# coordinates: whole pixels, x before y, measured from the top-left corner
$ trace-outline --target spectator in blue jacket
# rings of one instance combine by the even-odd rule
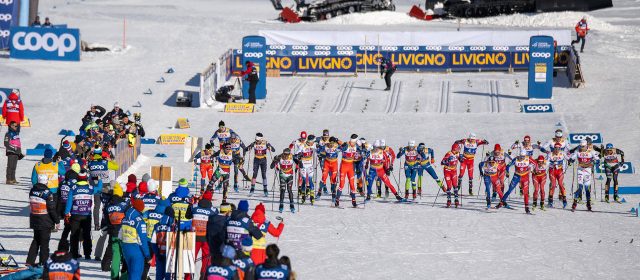
[[[121,226],[120,237],[122,244],[123,253],[128,269],[128,279],[142,279],[144,268],[144,264],[151,262],[151,256],[149,248],[149,242],[145,220],[143,220],[142,212],[144,209],[144,202],[139,199],[132,199],[132,207],[127,210]]]
[[[97,186],[90,185],[88,181],[88,175],[86,170],[82,170],[78,175],[77,182],[70,187],[65,212],[65,220],[71,225],[71,233],[70,244],[72,256],[76,259],[80,258],[79,252],[79,245],[80,235],[82,232],[84,256],[86,260],[91,260],[92,245],[91,232],[91,219],[93,203],[93,196],[102,190],[102,180],[99,180]]]

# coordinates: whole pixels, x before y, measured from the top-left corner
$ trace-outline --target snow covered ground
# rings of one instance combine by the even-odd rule
[[[384,138],[395,149],[412,138],[434,148],[440,158],[453,141],[472,132],[504,147],[528,133],[535,140],[549,140],[558,123],[569,132],[601,132],[605,140],[626,151],[626,158],[639,167],[640,150],[636,141],[640,137],[636,69],[640,53],[637,14],[639,1],[614,1],[615,8],[587,13],[593,28],[582,61],[587,85],[584,89],[554,88],[555,113],[539,115],[519,114],[519,103],[525,104],[527,75],[519,73],[396,74],[397,102],[390,102],[391,92],[380,91],[384,83],[374,75],[337,78],[288,78],[268,79],[269,98],[258,103],[259,112],[251,115],[224,115],[213,110],[172,107],[176,90],[198,91],[190,80],[226,49],[239,46],[242,37],[263,29],[328,30],[456,30],[457,21],[418,22],[403,15],[414,1],[401,1],[396,12],[347,16],[318,24],[284,24],[273,21],[276,15],[268,1],[246,0],[185,0],[181,1],[107,0],[63,1],[43,0],[40,4],[40,15],[81,29],[82,39],[90,43],[119,47],[118,52],[83,54],[82,62],[72,63],[0,59],[0,86],[20,88],[33,127],[22,129],[23,146],[31,147],[38,143],[57,144],[59,129],[77,129],[82,115],[91,104],[102,104],[109,109],[116,100],[128,110],[141,112],[148,136],[181,131],[171,129],[178,117],[188,117],[192,127],[184,132],[208,139],[221,118],[247,141],[259,130],[281,151],[302,129],[317,134],[326,127],[342,139],[355,132],[370,140]],[[595,203],[595,213],[554,209],[525,216],[519,196],[511,196],[516,210],[483,211],[484,200],[464,197],[462,209],[443,209],[444,196],[432,207],[437,187],[427,178],[428,191],[417,203],[400,205],[376,200],[362,209],[332,209],[326,197],[313,206],[304,205],[298,214],[284,213],[286,228],[278,243],[283,254],[289,255],[301,279],[424,279],[503,279],[517,277],[528,279],[635,279],[640,271],[636,261],[640,255],[640,220],[627,212],[640,201],[640,196],[624,196],[630,202],[622,204]],[[28,227],[28,178],[36,157],[19,162],[20,187],[0,185],[0,241],[20,262],[24,262],[32,235]],[[518,15],[462,21],[462,29],[498,29],[571,28],[584,13],[554,13],[538,15]],[[145,158],[133,172],[141,176],[153,164],[173,165],[175,179],[191,177],[189,165],[182,163],[182,147],[143,146]],[[93,261],[82,264],[85,278],[108,278]],[[639,175],[620,175],[621,185],[640,185]],[[262,199],[267,205],[269,218],[274,219],[270,199],[252,196],[252,206]],[[127,18],[126,46],[122,46],[123,19]],[[231,195],[233,201],[247,197],[246,192]],[[157,152],[168,153],[168,159],[153,158]],[[163,74],[169,66],[177,70],[175,74]],[[52,247],[56,247],[59,233],[53,235]],[[155,83],[162,75],[167,83]],[[131,108],[139,100],[143,108]],[[151,88],[153,95],[141,94]],[[596,200],[600,202],[599,181]]]

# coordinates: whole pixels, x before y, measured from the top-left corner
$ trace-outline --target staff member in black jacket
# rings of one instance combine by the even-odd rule
[[[27,257],[26,264],[34,267],[36,258],[39,254],[39,264],[44,266],[49,256],[49,243],[51,234],[54,224],[58,224],[59,220],[56,209],[56,203],[54,199],[54,194],[50,192],[48,185],[48,175],[42,174],[38,176],[38,182],[32,188],[29,193],[30,211],[30,226],[34,231],[34,236]]]

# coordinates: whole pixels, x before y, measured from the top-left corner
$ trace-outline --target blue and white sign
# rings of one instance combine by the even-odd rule
[[[4,103],[8,98],[8,97],[12,91],[12,89],[8,88],[0,88],[0,106],[4,104]],[[0,0],[1,1],[3,0]]]
[[[530,38],[529,55],[528,94],[528,98],[545,99],[549,99],[552,97],[553,75],[554,53],[555,55],[554,41],[553,37],[547,36],[533,36]]]
[[[34,59],[51,60],[76,61],[80,61],[80,33],[78,29],[42,28],[20,27],[11,27],[10,46],[10,57],[18,59]]]
[[[0,0],[0,49],[5,49],[9,48],[10,27],[18,25],[19,15],[18,10],[17,0]]]
[[[525,113],[550,113],[554,112],[553,105],[551,104],[525,104],[523,105],[522,105],[524,114]]]
[[[258,73],[259,81],[256,87],[256,99],[265,99],[266,97],[266,56],[266,51],[267,47],[265,38],[261,36],[247,36],[243,38],[242,57],[242,66],[248,61],[252,61]],[[249,82],[243,80],[243,97],[248,100],[249,96],[248,90],[249,88]]]
[[[601,144],[604,142],[600,133],[572,133],[570,134],[569,135],[569,139],[571,144],[579,144],[581,140],[587,140],[587,138],[590,138],[594,144]]]
[[[633,166],[631,162],[625,162],[621,164],[619,168],[619,173],[622,174],[635,174],[635,171]],[[601,164],[596,166],[596,170],[595,168],[596,173],[605,173],[604,170],[604,165],[602,162]]]

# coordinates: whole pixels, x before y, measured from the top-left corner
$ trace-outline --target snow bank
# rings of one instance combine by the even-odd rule
[[[392,25],[415,24],[422,24],[426,22],[410,17],[407,13],[387,11],[376,11],[378,12],[359,13],[349,14],[340,16],[327,20],[318,22],[318,24],[345,25]]]
[[[461,19],[462,24],[487,25],[491,25],[517,27],[548,27],[569,28],[573,29],[575,25],[585,14],[581,12],[559,12],[532,14],[519,14],[495,16],[495,17]],[[607,31],[620,31],[621,27],[612,25],[612,24],[589,15],[586,15],[589,26],[592,30]]]

